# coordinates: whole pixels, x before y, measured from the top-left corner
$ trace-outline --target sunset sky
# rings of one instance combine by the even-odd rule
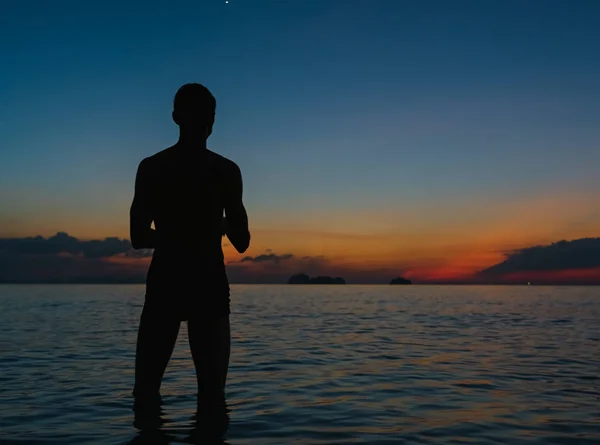
[[[533,246],[600,236],[600,1],[459,1],[231,0],[159,1],[60,1],[10,1],[1,7],[0,131],[0,264],[14,265],[10,273],[46,276],[84,267],[117,275],[128,270],[143,271],[149,261],[118,249],[90,259],[82,250],[56,248],[51,253],[17,247],[21,238],[65,232],[81,241],[129,237],[129,213],[136,170],[140,160],[176,142],[178,129],[171,119],[173,94],[187,81],[205,84],[217,99],[216,123],[208,146],[241,166],[252,237],[251,248],[243,256],[224,246],[233,282],[280,282],[292,273],[339,275],[351,282],[387,282],[399,274],[420,282],[468,281],[485,269],[499,271],[498,281],[600,282],[600,247],[593,241],[563,246],[574,259],[584,247],[586,261],[535,262],[534,266],[491,269],[507,258]],[[66,263],[47,268],[49,255]]]

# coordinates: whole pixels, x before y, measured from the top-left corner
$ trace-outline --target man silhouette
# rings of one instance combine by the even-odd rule
[[[147,275],[145,301],[140,320],[136,350],[134,395],[137,406],[160,400],[160,385],[177,338],[181,321],[187,321],[189,342],[198,382],[198,404],[212,407],[225,405],[224,394],[230,354],[230,295],[221,242],[225,234],[239,253],[245,252],[250,242],[247,214],[242,199],[243,187],[240,169],[235,163],[207,149],[206,142],[212,132],[217,101],[205,86],[193,83],[184,85],[175,94],[172,117],[180,130],[179,140],[175,145],[142,160],[137,171],[134,196],[130,212],[130,236],[133,249],[155,249]]]

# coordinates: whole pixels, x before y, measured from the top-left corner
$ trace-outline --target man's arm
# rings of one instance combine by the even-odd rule
[[[156,232],[151,227],[153,219],[150,202],[150,186],[147,161],[144,158],[139,165],[136,176],[134,196],[130,211],[130,236],[133,249],[152,249],[156,248]]]
[[[250,245],[250,234],[248,224],[248,218],[246,210],[244,206],[242,197],[243,193],[243,184],[241,172],[238,166],[234,164],[228,186],[229,191],[225,207],[225,213],[226,219],[225,224],[227,237],[235,248],[240,253],[244,253]]]

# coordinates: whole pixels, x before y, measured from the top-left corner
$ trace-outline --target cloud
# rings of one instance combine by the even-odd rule
[[[361,262],[357,263],[347,263],[333,260],[322,255],[314,256],[299,256],[289,253],[280,255],[272,253],[259,255],[254,257],[246,257],[239,261],[230,261],[227,265],[227,272],[231,283],[286,283],[291,276],[302,273],[312,276],[324,276],[342,277],[350,284],[356,283],[371,284],[387,284],[392,278],[402,275],[401,271],[392,267],[386,268],[378,267]]]
[[[227,263],[227,272],[231,283],[285,283],[291,275],[304,271],[315,274],[327,269],[329,265],[328,261],[321,257],[299,257],[290,253],[282,254],[268,253],[255,256],[247,256],[238,261],[231,261]]]
[[[256,263],[267,262],[279,263],[281,261],[292,259],[295,255],[289,254],[278,255],[273,253],[266,254],[262,254],[255,257],[247,256],[241,259],[240,262],[252,262]]]
[[[138,257],[151,256],[151,251],[143,250],[139,251],[133,250],[129,240],[110,237],[100,240],[83,241],[71,236],[64,232],[59,232],[55,235],[48,238],[40,236],[23,238],[0,238],[0,251],[8,254],[15,255],[54,254],[65,253],[75,255],[79,254],[87,258],[104,258],[119,254],[124,254]]]
[[[527,247],[507,253],[504,261],[480,271],[476,274],[476,278],[489,279],[498,278],[512,274],[518,274],[526,272],[560,272],[574,270],[587,270],[600,268],[600,238],[583,238],[578,240],[556,242],[548,245]]]
[[[148,265],[148,258],[153,252],[148,250],[135,251],[128,240],[111,237],[100,240],[82,241],[63,232],[60,232],[53,236],[46,238],[40,236],[21,238],[0,238],[0,282],[143,282]]]
[[[118,256],[106,258],[88,258],[81,255],[47,254],[9,255],[2,251],[0,255],[0,283],[144,283],[148,262],[140,260],[127,262],[112,261]]]

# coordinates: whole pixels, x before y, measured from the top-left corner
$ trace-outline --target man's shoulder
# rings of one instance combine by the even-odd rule
[[[239,172],[240,170],[239,166],[232,160],[227,158],[224,156],[207,149],[207,154],[211,157],[211,161],[224,171],[228,173],[232,173],[233,174]]]
[[[162,162],[169,159],[174,158],[175,152],[174,146],[171,146],[143,159],[142,163],[145,161],[151,164]]]
[[[148,170],[152,170],[168,161],[174,157],[174,152],[173,147],[169,147],[151,155],[146,157],[142,159],[140,163],[140,167]]]

